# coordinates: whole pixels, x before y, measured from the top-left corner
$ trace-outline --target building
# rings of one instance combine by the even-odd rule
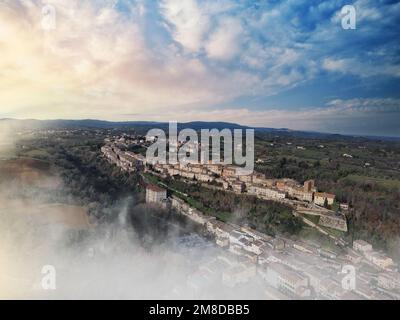
[[[337,258],[337,254],[335,252],[321,248],[316,249],[321,257],[330,259],[335,260]]]
[[[224,168],[223,166],[222,175],[224,177],[232,177],[236,176],[236,167],[232,166],[225,166]]]
[[[263,185],[265,183],[266,179],[265,175],[260,173],[253,173],[252,176],[252,181],[253,183]]]
[[[200,181],[201,182],[210,182],[214,180],[215,179],[211,176],[207,174],[201,173],[195,175],[196,180]]]
[[[323,206],[324,206],[326,202],[327,205],[331,205],[333,204],[335,199],[335,195],[327,193],[321,193],[318,192],[314,193],[314,203],[318,205]]]
[[[290,297],[286,295],[280,291],[270,286],[269,285],[265,291],[265,299],[268,300],[290,300]]]
[[[187,179],[189,179],[193,180],[195,177],[195,173],[185,170],[181,170],[180,173],[181,176]]]
[[[167,198],[167,192],[165,189],[161,188],[156,185],[152,185],[150,184],[146,186],[146,203],[163,203]]]
[[[252,185],[248,187],[248,193],[262,198],[269,199],[282,199],[286,198],[286,192],[275,189],[268,188],[261,185]]]
[[[372,251],[372,245],[363,240],[355,240],[353,243],[353,249],[357,251],[359,251],[365,254],[366,252],[371,251]]]
[[[385,289],[390,290],[400,289],[400,274],[397,272],[385,272],[378,275],[378,286]]]
[[[276,188],[282,191],[289,191],[287,190],[291,187],[295,187],[298,186],[298,182],[296,180],[290,179],[281,179],[277,181],[276,182]]]
[[[350,248],[345,256],[345,258],[349,261],[354,264],[357,264],[361,262],[362,258],[362,256],[361,256],[352,250]]]
[[[228,182],[224,180],[222,180],[222,183],[221,181],[224,190],[228,190],[229,188],[229,182]]]
[[[319,294],[323,290],[323,286],[322,285],[324,281],[329,278],[329,275],[324,268],[320,268],[320,267],[313,265],[311,265],[303,269],[304,274],[309,278],[309,285],[314,288],[315,293]]]
[[[198,174],[200,174],[202,171],[202,166],[198,164],[191,164],[189,163],[187,167],[188,171],[191,172]]]
[[[244,183],[248,184],[252,183],[252,178],[254,177],[250,174],[251,175],[241,175],[238,177],[240,181],[244,182]]]
[[[385,269],[389,268],[394,265],[394,263],[392,259],[384,254],[380,252],[372,251],[368,251],[364,253],[367,260],[368,260],[380,268]]]
[[[240,181],[237,181],[233,182],[231,186],[233,191],[236,193],[242,193],[244,191],[245,187],[244,183]]]
[[[250,279],[256,275],[256,268],[255,264],[251,264],[253,265],[247,265],[245,266],[239,265],[226,269],[223,273],[222,278],[223,284],[224,284],[230,287],[233,287],[241,283],[245,283],[249,281]]]
[[[303,187],[304,185],[304,191],[307,192],[314,192],[315,190],[315,181],[313,180],[307,180],[306,182],[305,180]]]
[[[223,168],[223,166],[218,164],[211,164],[211,163],[207,165],[207,169],[211,172],[219,176],[221,176]]]
[[[303,187],[299,186],[290,186],[286,188],[287,191],[289,196],[290,196],[293,198],[303,201],[312,202],[313,200],[313,192],[307,191],[305,191]]]
[[[247,241],[248,243],[250,240],[250,239],[246,237],[245,233],[242,232],[238,230],[234,229],[229,234],[230,244],[232,245],[236,245],[242,246],[246,244],[242,241],[241,240],[243,239]]]
[[[258,240],[253,241],[249,241],[246,239],[241,239],[241,241],[243,244],[243,249],[249,252],[258,256],[259,255],[263,252],[262,249],[264,245],[264,244],[262,241]]]
[[[310,291],[308,288],[308,278],[304,275],[296,271],[285,265],[278,263],[274,262],[262,265],[259,272],[261,276],[266,280],[268,284],[277,289],[292,296],[299,297],[305,297],[310,296]]]
[[[168,174],[171,176],[176,176],[181,174],[181,173],[180,169],[172,167],[171,167],[169,168],[168,169]]]
[[[315,253],[316,249],[309,245],[305,243],[299,242],[294,242],[293,244],[293,248],[304,253],[308,253],[311,254]]]
[[[285,249],[286,245],[284,240],[279,238],[273,238],[267,242],[271,247],[272,248],[277,251],[283,251]]]
[[[330,278],[325,279],[319,283],[318,292],[319,296],[325,299],[334,300],[338,300],[342,298],[347,291],[336,281]]]
[[[215,240],[216,244],[221,247],[224,248],[228,248],[229,246],[229,237],[216,237]]]
[[[362,297],[368,300],[375,300],[376,291],[372,289],[370,285],[368,283],[364,281],[360,281],[360,280],[358,277],[357,280],[356,285],[354,291]]]
[[[235,229],[231,226],[223,222],[213,219],[214,220],[209,220],[206,224],[206,228],[209,233],[215,236],[215,240],[217,245],[221,247],[228,247],[230,242],[229,239],[230,232],[231,232]]]

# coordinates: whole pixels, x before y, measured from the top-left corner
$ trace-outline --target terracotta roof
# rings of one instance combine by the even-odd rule
[[[149,183],[146,187],[146,189],[153,190],[151,191],[158,192],[162,192],[166,191],[166,190],[156,185],[150,184]]]
[[[315,196],[321,197],[332,198],[332,199],[336,197],[335,196],[334,194],[325,193],[321,193],[317,192],[316,191]]]

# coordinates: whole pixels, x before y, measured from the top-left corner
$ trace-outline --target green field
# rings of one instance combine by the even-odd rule
[[[318,224],[320,217],[316,215],[302,214],[305,218],[316,224]]]

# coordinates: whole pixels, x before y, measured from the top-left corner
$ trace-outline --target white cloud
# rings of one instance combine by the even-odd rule
[[[217,28],[215,32],[210,36],[208,41],[205,46],[206,51],[208,56],[213,59],[225,60],[229,60],[236,56],[241,50],[241,37],[243,33],[243,29],[241,23],[239,19],[231,18],[225,18],[220,20]]]
[[[323,20],[321,12],[329,12],[333,5],[312,7],[310,21],[319,23],[310,32],[300,20],[295,28],[290,22],[294,12],[291,2],[268,4],[260,10],[227,0],[211,1],[189,1],[165,0],[156,3],[143,1],[124,2],[125,10],[119,11],[114,1],[101,0],[93,2],[48,0],[57,9],[57,29],[46,33],[41,27],[42,1],[3,1],[0,17],[0,73],[0,102],[2,116],[28,118],[97,118],[121,120],[121,115],[128,114],[162,114],[171,107],[181,110],[188,106],[195,109],[228,102],[239,97],[265,97],[299,85],[319,75],[320,70],[363,77],[384,76],[400,76],[400,68],[389,59],[391,50],[383,46],[366,51],[368,59],[362,61],[354,56],[342,56],[335,40],[342,35],[329,19]],[[389,6],[384,6],[386,15]]]
[[[349,112],[368,112],[379,113],[396,112],[400,112],[400,99],[388,98],[357,98],[345,100],[340,99],[332,100],[326,104],[331,108]]]
[[[338,59],[336,60],[334,59],[327,58],[323,60],[323,68],[329,71],[341,72],[345,73],[349,67],[350,63],[349,59]]]
[[[190,51],[197,51],[201,49],[206,32],[210,29],[210,20],[208,15],[202,11],[202,8],[198,5],[196,0],[188,0],[184,1],[178,0],[165,0],[160,4],[165,17],[172,26],[172,32],[174,39],[182,45],[186,49]]]
[[[112,118],[116,112],[123,113],[141,112],[143,110],[159,110],[171,106],[216,103],[250,91],[259,80],[257,76],[252,75],[243,71],[237,72],[221,68],[210,68],[200,59],[180,55],[173,46],[166,47],[161,51],[154,52],[147,44],[142,27],[137,21],[126,16],[111,7],[98,7],[89,3],[83,4],[79,1],[62,2],[54,0],[52,4],[57,8],[57,29],[47,33],[41,29],[41,1],[29,2],[29,8],[23,2],[7,4],[7,9],[0,12],[1,29],[0,44],[2,51],[0,66],[2,73],[0,85],[6,92],[0,96],[1,112],[14,117],[56,118],[60,117],[75,118],[85,117]],[[223,10],[210,5],[207,10]],[[172,11],[180,15],[179,11]]]
[[[400,66],[394,66],[390,64],[383,62],[380,64],[367,64],[360,61],[352,58],[344,59],[337,59],[327,58],[322,61],[322,66],[324,70],[345,74],[349,74],[356,75],[362,77],[370,77],[378,75],[387,75],[395,77],[400,77]]]

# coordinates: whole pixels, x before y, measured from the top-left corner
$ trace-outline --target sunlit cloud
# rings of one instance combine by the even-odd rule
[[[205,1],[190,0],[186,1],[165,0],[152,2],[142,1],[76,1],[48,0],[47,5],[53,6],[56,14],[54,28],[44,29],[44,3],[38,0],[2,1],[0,13],[0,91],[0,117],[31,118],[96,118],[112,120],[134,120],[127,115],[142,115],[141,121],[151,114],[168,121],[164,115],[174,113],[178,119],[180,113],[193,116],[193,120],[205,118],[207,111],[239,99],[229,116],[223,108],[215,113],[236,122],[252,122],[253,117],[258,124],[268,126],[270,115],[279,111],[285,115],[284,119],[305,114],[297,106],[299,101],[291,100],[291,112],[278,105],[249,104],[252,99],[286,95],[287,90],[301,86],[315,79],[325,82],[326,77],[355,77],[361,81],[369,80],[369,87],[358,84],[360,92],[353,99],[366,95],[375,83],[376,98],[389,98],[379,80],[395,83],[400,75],[400,68],[396,54],[398,50],[396,31],[392,28],[400,11],[399,4],[386,3],[379,6],[371,1],[359,1],[355,3],[359,18],[358,29],[352,33],[344,32],[340,26],[340,9],[344,2],[320,2],[316,4],[300,1],[295,4],[286,1],[253,5],[231,0]],[[293,123],[281,120],[273,125],[282,127]],[[311,94],[321,99],[322,93],[308,89]],[[329,105],[321,104],[314,107],[321,112]],[[249,113],[245,119],[240,116],[240,109]],[[381,16],[385,16],[385,24],[378,23]],[[347,85],[344,80],[339,90]],[[260,118],[260,112],[269,115]]]

